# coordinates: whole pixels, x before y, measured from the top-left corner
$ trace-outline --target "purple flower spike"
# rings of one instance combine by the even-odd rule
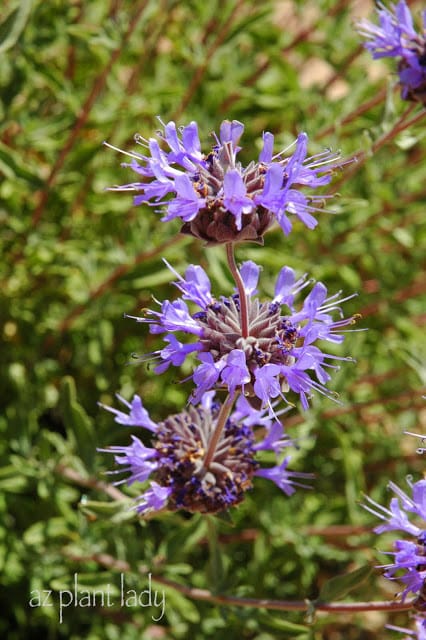
[[[394,562],[382,566],[385,570],[384,576],[391,580],[397,580],[403,583],[402,600],[404,600],[409,593],[413,593],[417,598],[414,603],[414,607],[421,611],[426,612],[426,480],[421,480],[413,484],[409,481],[412,497],[403,491],[393,482],[389,482],[389,487],[396,496],[391,499],[389,510],[367,496],[364,508],[384,522],[373,530],[378,534],[390,531],[402,531],[412,536],[413,540],[397,539],[393,546],[394,551],[387,554],[393,556]]]
[[[327,288],[321,283],[316,283],[299,310],[295,310],[295,300],[298,293],[311,283],[304,277],[297,279],[292,269],[285,267],[280,271],[275,288],[275,296],[271,302],[263,302],[256,296],[260,269],[252,260],[241,264],[241,274],[247,302],[248,335],[244,335],[241,323],[239,294],[235,292],[231,297],[214,298],[208,276],[201,267],[188,266],[184,278],[168,265],[177,278],[175,284],[182,293],[181,297],[172,302],[166,300],[161,305],[161,312],[148,310],[145,317],[135,320],[150,324],[150,331],[155,334],[165,333],[166,347],[148,355],[161,360],[155,371],[160,374],[172,364],[179,367],[191,353],[198,360],[193,371],[192,378],[196,386],[190,402],[197,404],[205,392],[214,389],[226,389],[232,394],[239,390],[248,397],[255,407],[270,406],[273,399],[282,398],[288,404],[287,394],[291,391],[300,396],[303,408],[307,409],[310,394],[316,391],[335,399],[325,385],[330,379],[329,370],[339,368],[330,360],[350,360],[350,358],[330,355],[315,344],[319,340],[337,343],[343,341],[345,328],[354,323],[354,317],[344,318],[341,306],[350,297],[340,298],[340,294],[328,296]],[[195,341],[186,345],[179,335],[194,336]],[[196,306],[195,312],[189,308],[185,300]]]
[[[414,28],[413,19],[405,0],[401,0],[397,5],[392,5],[390,10],[381,5],[377,11],[379,18],[380,27],[366,20],[361,20],[358,24],[358,29],[361,35],[366,38],[365,46],[372,54],[373,58],[391,57],[398,60],[398,73],[401,90],[401,97],[405,100],[419,101],[425,105],[426,101],[426,10],[423,11],[423,32],[418,34]]]
[[[263,147],[256,161],[245,167],[236,159],[240,149],[238,143],[245,126],[237,121],[225,121],[220,125],[220,136],[213,135],[215,142],[209,154],[202,153],[195,121],[178,130],[174,122],[167,123],[157,135],[163,146],[154,138],[145,140],[139,136],[135,140],[145,148],[145,153],[121,152],[131,157],[131,163],[124,164],[144,180],[111,188],[118,191],[135,192],[134,205],[147,203],[163,213],[162,221],[180,218],[183,224],[181,231],[201,239],[210,244],[249,241],[263,243],[263,236],[276,220],[287,235],[292,229],[291,215],[295,215],[311,230],[317,223],[313,215],[322,205],[324,197],[314,194],[305,195],[300,189],[312,190],[330,183],[332,171],[340,166],[337,155],[327,151],[313,157],[307,157],[308,136],[304,132],[298,136],[293,155],[285,156],[283,152],[273,155],[274,136],[269,132],[263,133]]]
[[[288,495],[294,492],[294,486],[305,486],[294,480],[311,475],[287,471],[289,456],[281,464],[277,461],[282,449],[294,444],[284,432],[283,426],[267,412],[254,410],[243,397],[239,398],[217,441],[213,439],[221,406],[214,400],[214,393],[210,392],[201,396],[201,403],[196,407],[190,406],[187,411],[169,416],[163,421],[156,424],[147,415],[146,428],[153,432],[151,447],[147,447],[136,437],[132,435],[132,443],[127,446],[114,446],[100,451],[114,454],[115,463],[123,468],[109,472],[113,474],[125,473],[129,476],[114,484],[149,483],[136,501],[136,510],[142,514],[163,510],[175,511],[181,509],[193,512],[216,513],[238,504],[243,500],[246,491],[252,489],[252,479],[256,474],[271,479]],[[259,451],[270,451],[276,456],[277,466],[261,471],[257,456]],[[215,442],[214,448],[207,461],[207,452],[211,442]],[[142,407],[140,396],[135,396],[133,402]],[[127,421],[123,419],[122,424],[130,424],[133,419],[130,414]],[[103,407],[113,413],[124,415],[109,407]],[[257,435],[256,428],[265,433]],[[129,408],[132,414],[132,405],[126,403]]]

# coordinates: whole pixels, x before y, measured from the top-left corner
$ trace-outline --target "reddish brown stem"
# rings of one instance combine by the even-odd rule
[[[248,312],[247,297],[243,281],[240,273],[237,267],[234,254],[233,243],[226,243],[227,258],[229,267],[237,287],[239,295],[240,311],[241,329],[242,337],[247,338],[249,334],[248,317]]]
[[[315,139],[318,140],[322,139],[324,137],[328,136],[335,131],[337,126],[341,126],[349,123],[353,121],[361,115],[382,102],[386,95],[386,89],[384,88],[377,93],[374,97],[367,101],[362,104],[336,123],[334,123],[321,131],[315,135]]]
[[[265,598],[245,598],[218,594],[214,594],[209,590],[187,586],[173,581],[162,576],[150,574],[153,581],[175,590],[194,600],[203,601],[228,606],[285,611],[297,611],[306,612],[311,610],[333,613],[357,613],[365,611],[384,611],[388,612],[401,611],[409,611],[413,606],[412,602],[379,601],[373,602],[342,603],[330,602],[316,603],[305,600],[301,601],[290,601]],[[106,568],[122,572],[132,572],[132,567],[125,561],[119,560],[105,553],[84,556],[72,553],[67,549],[63,550],[65,556],[76,562],[95,562]],[[149,570],[146,566],[139,566],[137,570],[142,574],[146,575]]]
[[[417,105],[414,103],[408,107],[395,124],[392,129],[384,134],[374,142],[369,151],[360,151],[355,153],[352,157],[348,159],[354,161],[349,170],[348,168],[340,179],[333,184],[333,192],[336,192],[340,186],[356,173],[363,165],[368,158],[375,153],[400,133],[420,121],[426,115],[426,109],[422,109],[417,115],[410,119],[407,119]]]
[[[214,454],[222,433],[236,397],[236,394],[229,394],[226,399],[221,408],[218,416],[215,430],[209,443],[205,458],[203,462],[203,469],[207,470],[213,458]]]
[[[65,479],[79,486],[86,488],[99,490],[108,495],[115,501],[129,501],[128,497],[115,487],[91,477],[84,477],[79,473],[73,469],[62,464],[58,464],[55,468],[54,471]]]

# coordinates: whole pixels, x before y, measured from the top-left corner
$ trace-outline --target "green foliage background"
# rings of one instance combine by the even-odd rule
[[[408,472],[418,479],[424,467],[413,439],[402,434],[405,429],[422,432],[422,387],[425,377],[421,323],[424,318],[424,214],[426,177],[424,121],[391,138],[374,154],[372,143],[391,130],[406,108],[394,86],[393,61],[372,61],[354,32],[353,19],[374,12],[370,2],[217,0],[211,1],[51,0],[6,0],[0,11],[0,175],[0,209],[2,260],[0,270],[1,394],[0,433],[0,569],[2,577],[0,634],[13,640],[24,638],[153,639],[157,638],[352,639],[389,637],[382,614],[320,616],[310,625],[302,614],[232,607],[194,600],[159,582],[152,584],[167,593],[166,615],[157,623],[155,608],[68,608],[60,625],[57,597],[52,607],[29,607],[31,591],[71,589],[75,572],[83,589],[118,588],[122,571],[129,586],[139,591],[147,588],[148,575],[233,596],[282,599],[315,598],[326,580],[369,563],[380,563],[374,547],[388,551],[392,540],[371,534],[372,519],[358,504],[363,492],[387,503],[386,482],[391,479],[403,485]],[[367,161],[350,167],[335,179],[334,216],[321,212],[315,232],[298,225],[287,239],[279,230],[268,233],[264,248],[247,244],[238,248],[237,259],[254,259],[264,266],[261,284],[265,295],[271,292],[277,271],[284,263],[326,282],[330,291],[359,292],[345,309],[364,315],[358,326],[369,331],[350,334],[338,353],[353,355],[358,364],[346,365],[332,379],[343,405],[317,397],[308,413],[293,412],[286,420],[289,433],[301,439],[293,467],[316,473],[315,488],[286,499],[273,484],[260,480],[242,505],[231,513],[233,523],[219,523],[219,563],[209,560],[209,528],[205,519],[180,513],[140,522],[115,500],[105,475],[113,460],[95,449],[129,441],[130,430],[119,427],[96,403],[114,404],[116,391],[128,398],[137,391],[155,420],[183,408],[190,388],[179,370],[157,378],[147,366],[134,363],[130,354],[152,351],[158,344],[154,336],[124,316],[173,294],[163,256],[181,273],[190,261],[208,268],[218,294],[231,290],[222,249],[204,250],[200,243],[178,235],[179,224],[163,224],[151,208],[132,208],[130,195],[104,191],[106,187],[134,180],[130,171],[120,167],[123,157],[102,146],[102,140],[131,151],[135,131],[148,137],[158,128],[157,116],[183,124],[196,119],[206,148],[223,118],[245,122],[242,158],[247,163],[259,153],[262,130],[274,132],[278,149],[287,146],[302,129],[309,133],[311,154],[328,147],[341,149],[344,158],[365,150]],[[377,572],[346,599],[367,601],[392,598],[396,585],[386,584]],[[407,624],[407,614],[393,615],[394,624]]]

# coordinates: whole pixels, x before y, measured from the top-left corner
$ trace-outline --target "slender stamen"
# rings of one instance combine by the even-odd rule
[[[242,337],[246,339],[249,335],[248,320],[248,312],[247,297],[243,281],[240,273],[236,265],[233,247],[233,242],[229,243],[226,243],[228,265],[236,284],[239,295],[240,307],[241,329]]]
[[[145,160],[144,156],[135,152],[134,153],[125,151],[118,148],[105,141],[104,140],[103,144],[108,147],[118,152],[133,158],[137,160]],[[139,189],[140,187],[140,183],[138,183],[139,185]]]

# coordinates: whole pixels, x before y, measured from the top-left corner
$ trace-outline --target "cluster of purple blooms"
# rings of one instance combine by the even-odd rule
[[[397,579],[405,585],[402,595],[403,600],[409,593],[418,594],[418,609],[426,612],[426,480],[421,480],[413,484],[409,481],[412,497],[408,495],[393,482],[389,482],[389,487],[395,495],[391,500],[389,509],[382,506],[368,497],[364,507],[385,522],[374,529],[375,533],[379,534],[390,531],[402,531],[413,537],[415,541],[397,540],[394,544],[395,551],[390,553],[394,558],[394,563],[384,565],[386,577],[393,580]],[[410,520],[410,516],[419,518],[423,521],[422,526]],[[403,575],[400,575],[400,570],[404,571]]]
[[[381,567],[385,569],[384,575],[387,579],[400,581],[404,586],[401,596],[403,601],[410,593],[415,595],[413,606],[418,612],[416,619],[417,636],[418,640],[425,640],[426,636],[426,486],[426,480],[422,479],[414,483],[408,480],[411,496],[404,492],[395,483],[390,482],[388,486],[395,495],[390,502],[389,508],[384,507],[367,496],[364,506],[371,513],[381,519],[384,522],[373,530],[378,534],[391,531],[403,532],[411,536],[412,540],[402,539],[396,540],[393,545],[394,551],[385,553],[394,557],[392,562]],[[405,633],[407,630],[399,629]]]
[[[423,11],[422,19],[423,23],[423,33],[417,33],[414,27],[413,19],[405,0],[401,0],[397,5],[392,5],[390,10],[380,4],[378,11],[380,27],[366,20],[360,21],[358,25],[359,32],[367,39],[365,46],[376,59],[385,57],[396,58],[398,62],[398,69],[399,83],[401,87],[401,95],[403,99],[417,101],[426,104],[426,10]]]
[[[257,475],[269,479],[289,496],[300,483],[296,481],[311,475],[288,471],[289,456],[283,456],[282,450],[293,443],[283,432],[278,405],[282,399],[288,408],[298,396],[304,410],[313,391],[335,398],[326,386],[330,379],[330,371],[339,367],[333,361],[351,359],[333,355],[323,350],[322,343],[341,343],[348,326],[355,321],[354,317],[345,318],[340,305],[353,296],[329,295],[324,284],[297,276],[291,268],[284,266],[278,274],[273,299],[264,302],[258,295],[259,266],[251,261],[244,262],[238,271],[233,254],[233,244],[243,241],[263,242],[263,234],[276,221],[287,235],[292,227],[289,215],[294,214],[310,229],[317,225],[313,214],[325,196],[305,195],[301,190],[321,187],[329,182],[337,157],[328,151],[311,158],[307,157],[307,135],[300,133],[292,156],[273,153],[274,136],[266,131],[263,136],[263,146],[257,161],[244,167],[235,159],[240,149],[238,142],[244,128],[241,123],[224,121],[212,149],[206,155],[202,153],[196,124],[192,123],[178,131],[174,122],[169,122],[158,136],[166,151],[154,137],[145,142],[146,154],[132,154],[131,168],[141,176],[141,181],[117,189],[136,191],[135,204],[147,203],[161,208],[165,222],[177,217],[183,221],[182,231],[212,244],[226,244],[229,267],[236,286],[232,295],[213,296],[210,279],[201,266],[189,265],[183,277],[166,263],[176,278],[175,284],[181,294],[177,299],[161,302],[159,310],[148,310],[136,321],[148,324],[152,334],[163,334],[164,347],[141,358],[157,360],[156,373],[161,374],[172,365],[179,367],[189,358],[193,361],[192,379],[194,386],[187,409],[156,424],[149,417],[138,395],[128,404],[129,414],[107,407],[121,424],[146,428],[152,433],[151,447],[134,437],[131,446],[110,448],[118,465],[129,474],[127,482],[148,482],[148,488],[139,496],[138,512],[184,509],[191,512],[216,513],[239,503]],[[258,453],[267,450],[277,458],[275,466],[262,468]],[[310,290],[300,304],[296,304],[297,296],[308,286]],[[221,404],[218,394],[228,394]]]
[[[204,465],[206,452],[215,429],[221,405],[216,401],[214,391],[203,394],[198,406],[168,417],[163,422],[155,423],[149,416],[139,396],[135,395],[131,403],[118,396],[122,403],[128,407],[128,413],[109,407],[104,408],[114,413],[116,422],[126,426],[141,427],[150,432],[152,437],[151,447],[147,447],[138,437],[132,435],[132,444],[128,446],[115,446],[105,451],[115,454],[116,463],[123,466],[122,471],[129,473],[128,484],[150,480],[149,486],[138,498],[137,512],[142,513],[150,511],[185,509],[205,513],[216,513],[241,502],[245,492],[252,487],[252,478],[256,476],[272,480],[286,495],[292,495],[296,486],[309,488],[299,480],[312,478],[311,474],[287,470],[290,456],[286,456],[279,462],[283,449],[295,445],[284,432],[282,424],[265,411],[255,411],[243,396],[239,396],[234,409],[228,419],[208,465]],[[270,451],[277,459],[277,464],[271,467],[261,468],[256,456],[263,451]],[[255,439],[255,428],[261,432],[259,437]]]
[[[393,544],[393,551],[384,553],[393,557],[393,562],[380,566],[384,571],[384,576],[390,580],[400,582],[405,586],[400,595],[403,602],[410,593],[415,596],[411,604],[417,613],[412,618],[414,629],[408,629],[393,625],[386,625],[387,629],[407,634],[402,640],[426,640],[426,478],[413,483],[411,477],[407,477],[407,482],[410,489],[411,497],[392,481],[388,483],[388,487],[395,495],[390,502],[389,509],[367,496],[363,507],[384,522],[373,529],[376,534],[395,531],[407,534],[411,539],[397,539]],[[404,432],[406,434],[421,439],[423,445],[426,439],[423,434]],[[426,449],[422,446],[417,449],[418,454],[423,455]]]
[[[337,294],[327,297],[327,288],[320,281],[315,284],[299,309],[295,308],[295,296],[312,283],[303,276],[298,279],[291,268],[283,266],[277,278],[274,297],[270,302],[262,302],[256,297],[260,267],[250,260],[241,265],[240,271],[248,307],[248,336],[243,335],[240,320],[241,305],[238,292],[231,296],[218,299],[212,296],[210,280],[202,267],[192,265],[186,270],[185,277],[179,276],[175,284],[183,294],[176,300],[162,302],[160,311],[147,310],[146,317],[136,317],[137,322],[149,323],[151,333],[165,335],[166,347],[148,356],[161,360],[155,371],[162,374],[170,365],[181,366],[189,354],[194,354],[200,363],[191,374],[196,387],[190,402],[198,403],[206,391],[225,388],[233,394],[237,389],[259,406],[272,408],[271,401],[279,396],[285,400],[289,391],[299,395],[303,409],[308,409],[308,397],[313,389],[330,396],[325,384],[331,379],[327,369],[338,368],[328,360],[352,360],[324,352],[315,343],[322,341],[341,343],[344,338],[341,331],[355,321],[354,317],[344,318],[340,305],[347,299]],[[176,337],[176,333],[188,334],[196,339],[189,344],[184,344]],[[197,309],[195,313],[190,311],[187,302],[193,303]]]
[[[251,241],[262,243],[263,235],[277,220],[286,235],[292,230],[290,215],[295,215],[311,230],[318,223],[313,215],[323,203],[324,196],[313,194],[306,196],[300,188],[314,189],[329,184],[332,172],[337,166],[338,155],[325,151],[312,157],[307,156],[308,136],[302,132],[291,147],[295,147],[293,154],[286,157],[286,150],[273,155],[274,137],[270,132],[263,133],[263,146],[257,160],[244,167],[236,158],[241,148],[238,143],[245,126],[236,120],[222,122],[219,135],[213,134],[215,143],[208,154],[202,153],[197,124],[193,122],[178,130],[174,122],[163,124],[163,131],[157,131],[157,138],[146,139],[135,135],[136,142],[145,148],[145,153],[120,151],[131,157],[131,162],[121,165],[130,168],[141,177],[140,181],[116,187],[112,190],[136,192],[134,205],[149,204],[164,214],[162,220],[167,222],[178,217],[183,223],[181,232],[200,238],[210,245],[230,242]],[[168,147],[168,152],[161,147]]]

